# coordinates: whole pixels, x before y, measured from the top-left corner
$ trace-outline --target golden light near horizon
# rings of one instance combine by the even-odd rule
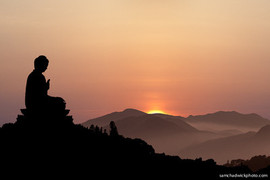
[[[150,114],[167,114],[163,111],[159,110],[151,110],[146,113]]]

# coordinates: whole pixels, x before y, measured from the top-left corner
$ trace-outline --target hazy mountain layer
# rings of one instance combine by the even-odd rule
[[[256,155],[269,155],[270,149],[270,145],[269,141],[270,137],[270,125],[267,125],[259,130],[258,132],[251,132],[239,135],[223,138],[212,140],[196,145],[187,148],[180,151],[179,155],[182,157],[187,157],[191,158],[202,157],[203,159],[214,158],[218,163],[223,164],[229,160],[242,158],[240,159],[248,159]]]

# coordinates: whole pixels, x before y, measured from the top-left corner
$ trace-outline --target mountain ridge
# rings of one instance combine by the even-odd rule
[[[187,117],[175,116],[167,114],[150,114],[152,115],[166,120],[174,123],[181,126],[184,122],[188,124],[195,129],[199,129],[204,131],[208,131],[211,129],[211,125],[219,130],[219,127],[224,127],[220,129],[220,131],[234,130],[233,129],[245,132],[252,130],[257,130],[267,124],[270,124],[270,120],[264,118],[256,113],[244,114],[234,111],[217,111],[217,112],[205,114],[206,115],[194,115],[196,116],[191,115]],[[124,110],[119,112],[115,112],[96,118],[91,119],[81,123],[83,126],[88,127],[92,124],[100,126],[105,126],[109,124],[109,121],[113,121],[117,122],[119,120],[130,117],[134,116],[138,117],[139,116],[148,115],[145,112],[130,108]]]
[[[256,113],[244,114],[234,111],[218,111],[214,113],[210,113],[203,115],[189,116],[186,118],[186,122],[188,121],[192,123],[203,123],[201,122],[210,123],[218,123],[226,125],[241,125],[251,127],[249,126],[254,126],[254,125],[259,127],[259,126],[263,127],[261,125],[266,123],[270,123],[270,122],[268,119],[264,118]]]
[[[83,125],[85,127],[90,127],[91,123],[92,124],[100,126],[104,126],[109,124],[111,120],[115,122],[123,118],[129,117],[132,116],[138,116],[147,114],[143,112],[135,109],[129,108],[128,108],[124,110],[119,112],[113,112],[99,117],[88,120],[80,124]]]

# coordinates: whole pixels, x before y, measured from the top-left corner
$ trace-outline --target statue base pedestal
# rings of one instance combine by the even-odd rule
[[[73,120],[72,116],[68,116],[69,110],[66,109],[61,111],[57,110],[58,111],[53,110],[49,110],[45,109],[39,110],[21,109],[22,115],[18,115],[16,124],[21,124],[27,126],[34,126],[50,128],[57,127],[64,127],[69,126],[73,124]]]

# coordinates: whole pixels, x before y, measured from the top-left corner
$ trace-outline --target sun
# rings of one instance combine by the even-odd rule
[[[165,112],[160,110],[151,110],[146,113],[150,114],[165,114]]]

